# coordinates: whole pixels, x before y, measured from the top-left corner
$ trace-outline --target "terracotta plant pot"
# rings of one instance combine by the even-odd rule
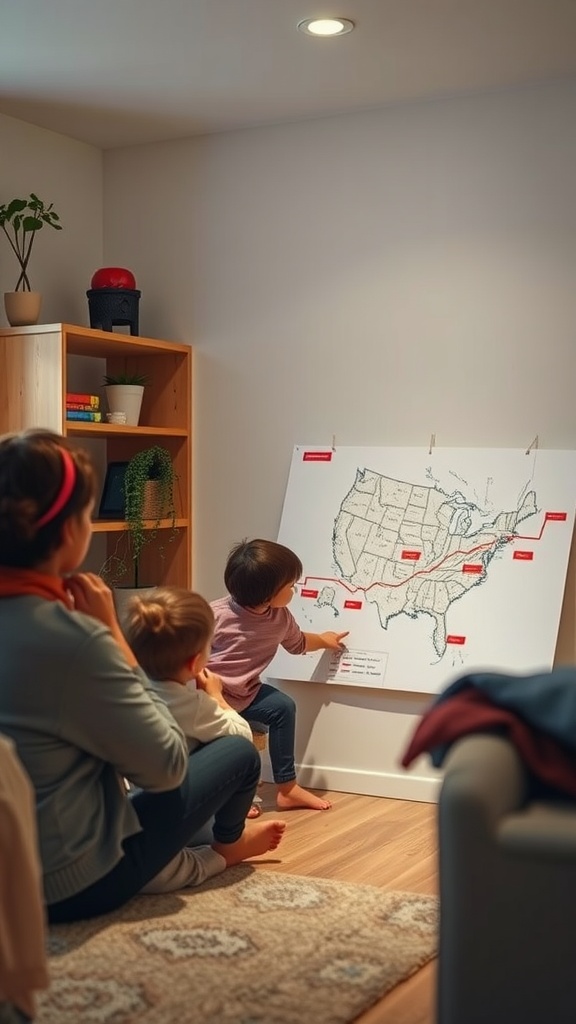
[[[35,325],[39,320],[42,297],[41,293],[29,291],[4,292],[4,302],[6,314],[9,324],[15,327],[31,325]]]
[[[160,482],[156,480],[149,480],[144,485],[144,497],[142,513],[142,518],[146,520],[160,520],[166,516],[169,503],[168,496],[162,492]]]

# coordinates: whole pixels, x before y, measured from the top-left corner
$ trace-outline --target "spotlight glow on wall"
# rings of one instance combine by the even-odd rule
[[[300,22],[297,26],[298,30],[310,35],[324,37],[342,35],[351,32],[354,28],[354,23],[348,19],[338,18],[332,18],[330,19],[308,19]]]

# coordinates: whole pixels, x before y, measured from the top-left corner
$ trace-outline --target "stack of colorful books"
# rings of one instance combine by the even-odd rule
[[[66,393],[66,419],[78,421],[101,422],[102,418],[102,414],[99,408],[100,404],[100,400],[99,396],[85,393]]]

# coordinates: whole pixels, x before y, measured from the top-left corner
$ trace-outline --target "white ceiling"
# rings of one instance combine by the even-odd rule
[[[0,112],[105,148],[354,111],[422,98],[504,88],[576,75],[576,0],[264,0],[0,0]],[[334,15],[350,18],[357,24],[354,32],[341,38],[314,39],[297,32],[296,25],[303,18]]]

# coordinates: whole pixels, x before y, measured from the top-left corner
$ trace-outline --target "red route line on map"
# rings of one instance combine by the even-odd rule
[[[479,545],[467,551],[458,550],[451,553],[434,566],[423,568],[399,583],[393,583],[373,582],[369,587],[365,588],[359,586],[353,587],[334,577],[306,576],[300,585],[305,587],[310,580],[314,580],[334,583],[343,587],[350,593],[362,592],[367,593],[374,587],[393,589],[405,586],[417,577],[426,575],[436,571],[442,567],[444,563],[458,556],[468,557],[478,551],[489,550],[504,541],[508,543],[518,540],[540,541],[547,522],[555,521],[545,516],[538,535],[534,536],[516,534],[504,535],[498,540],[489,544]]]

